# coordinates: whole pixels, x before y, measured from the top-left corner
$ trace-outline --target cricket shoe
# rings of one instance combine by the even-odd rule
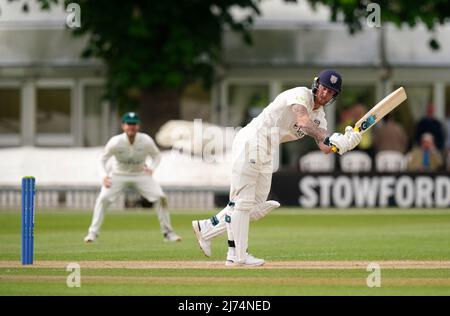
[[[87,243],[92,243],[96,240],[98,236],[97,234],[93,232],[89,232],[85,238],[84,237],[84,242]]]
[[[192,223],[193,230],[200,247],[205,256],[210,257],[211,255],[211,240],[205,240],[201,234],[205,232],[209,229],[207,225],[208,220],[193,220]]]
[[[265,261],[264,259],[255,258],[255,257],[250,254],[247,253],[246,256],[245,261],[242,263],[238,263],[237,260],[236,256],[231,255],[227,255],[227,258],[225,264],[227,266],[254,266],[252,267],[260,266],[264,265]]]
[[[165,233],[164,236],[164,240],[170,242],[177,242],[182,240],[182,238],[174,232],[172,230],[171,232]]]

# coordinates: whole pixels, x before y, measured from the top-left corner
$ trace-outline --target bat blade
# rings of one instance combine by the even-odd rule
[[[408,98],[403,87],[400,87],[380,101],[356,123],[354,129],[363,133],[365,132],[404,101]]]
[[[393,110],[404,101],[408,98],[403,87],[400,87],[380,101],[355,124],[354,129],[355,131],[359,131],[362,135],[364,133],[383,118],[385,116]],[[332,151],[337,153],[337,148],[334,146],[332,146]]]

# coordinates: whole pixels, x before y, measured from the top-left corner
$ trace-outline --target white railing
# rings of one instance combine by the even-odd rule
[[[37,187],[36,198],[36,208],[45,208],[92,209],[99,192],[98,187],[88,187],[84,188],[68,187]],[[215,206],[215,197],[216,193],[227,194],[227,188],[195,188],[179,187],[177,188],[164,188],[165,193],[167,194],[169,207],[171,209],[213,209]],[[20,188],[14,187],[0,186],[0,209],[21,208],[21,193]],[[120,194],[110,207],[110,209],[124,209],[128,207],[140,206],[141,198],[136,192],[130,190]]]

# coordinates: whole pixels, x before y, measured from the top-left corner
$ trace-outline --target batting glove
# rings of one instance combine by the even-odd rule
[[[354,130],[351,126],[347,126],[345,129],[345,137],[348,139],[349,143],[349,149],[347,150],[352,150],[357,146],[358,146],[361,141],[362,137],[361,133],[357,131]]]
[[[340,133],[333,133],[329,138],[329,142],[331,146],[335,146],[337,148],[337,152],[341,155],[349,150],[350,150],[351,145],[350,141],[348,137]]]

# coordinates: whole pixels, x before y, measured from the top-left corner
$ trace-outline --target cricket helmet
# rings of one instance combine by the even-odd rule
[[[322,71],[318,76],[314,78],[312,86],[312,92],[315,97],[319,84],[324,86],[336,92],[336,93],[329,102],[324,105],[330,105],[334,103],[337,97],[341,93],[342,77],[338,72],[328,69]]]

